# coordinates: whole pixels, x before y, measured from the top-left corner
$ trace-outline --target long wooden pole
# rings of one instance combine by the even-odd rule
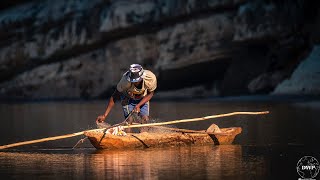
[[[165,122],[158,123],[140,124],[131,125],[123,126],[124,129],[129,128],[134,128],[152,126],[157,126],[173,124],[189,122],[200,121],[217,118],[230,116],[239,115],[256,115],[267,114],[270,112],[268,111],[262,111],[260,112],[235,112],[223,114],[208,116],[203,117],[199,118],[185,119],[180,120],[176,120]]]
[[[173,128],[161,126],[156,126],[153,128],[156,128],[166,130],[175,132],[190,133],[206,134],[216,134],[218,133],[213,133],[207,132],[203,130],[191,130],[187,129]]]
[[[224,114],[215,115],[198,118],[187,119],[177,120],[159,123],[139,124],[123,126],[125,128],[134,128],[152,126],[156,126],[174,124],[188,122],[200,121],[205,120],[216,118],[231,116],[236,115],[254,115],[267,114],[270,112],[268,111],[263,111],[261,112],[235,112]],[[21,142],[5,145],[0,146],[0,150],[3,149],[19,146],[25,145],[38,143],[43,142],[56,140],[68,138],[77,136],[82,135],[87,131],[94,131],[99,129],[91,129],[93,130],[88,130],[75,133],[58,136],[51,137],[34,140],[27,141]]]
[[[34,140],[27,141],[15,143],[6,145],[0,146],[0,149],[4,149],[13,147],[25,145],[38,143],[42,142],[51,141],[55,140],[68,138],[78,136],[84,134],[84,131],[83,131],[81,132],[80,132],[69,134],[58,136],[51,137],[45,138]]]

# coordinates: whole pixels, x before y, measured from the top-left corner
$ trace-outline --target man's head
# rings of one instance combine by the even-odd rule
[[[133,83],[139,82],[142,81],[144,74],[144,70],[141,65],[137,64],[131,64],[128,72],[129,72],[127,76],[127,80]]]

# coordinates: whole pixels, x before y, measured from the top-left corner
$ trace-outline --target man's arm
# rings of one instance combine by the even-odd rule
[[[106,110],[104,114],[97,117],[96,122],[100,122],[100,123],[104,121],[110,112],[114,105],[116,100],[119,99],[120,93],[118,90],[115,90],[111,97],[110,96],[109,102],[106,108]]]
[[[140,112],[140,107],[144,104],[150,100],[151,100],[152,96],[153,98],[154,92],[153,90],[152,92],[148,92],[146,96],[144,96],[142,100],[135,106],[134,111],[136,112]]]

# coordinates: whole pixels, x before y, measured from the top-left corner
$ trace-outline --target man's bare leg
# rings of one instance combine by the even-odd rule
[[[145,124],[149,122],[149,116],[143,115],[145,116],[142,116],[141,120],[141,124]],[[142,127],[141,129],[140,127],[140,132],[148,132],[149,128],[150,127]]]
[[[131,116],[127,119],[127,122],[130,126],[133,122],[133,117]],[[127,133],[132,133],[132,129],[130,128],[128,128],[124,131]]]

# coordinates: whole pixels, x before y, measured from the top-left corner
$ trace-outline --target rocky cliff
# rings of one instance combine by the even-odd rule
[[[172,95],[182,92],[189,96],[219,96],[270,93],[281,83],[290,77],[295,70],[309,55],[314,45],[319,43],[319,3],[315,1],[231,0],[88,0],[57,1],[43,0],[23,1],[2,1],[0,12],[0,98],[93,98],[109,96],[121,76],[131,63],[140,63],[147,69],[154,71],[158,77],[158,89],[159,95],[173,91]],[[308,93],[319,94],[318,89]]]

